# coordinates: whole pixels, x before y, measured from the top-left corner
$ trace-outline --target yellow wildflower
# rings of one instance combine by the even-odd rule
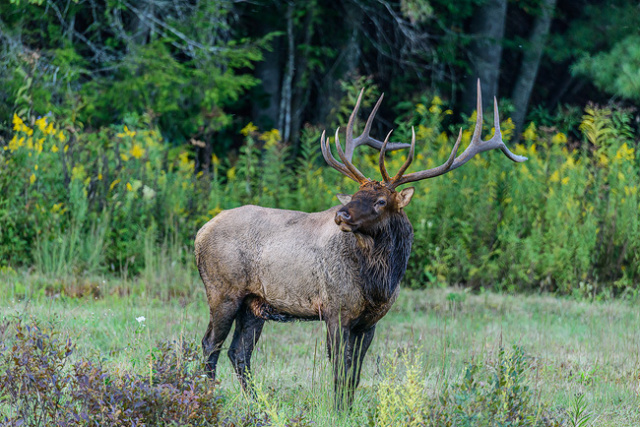
[[[549,181],[552,182],[559,182],[560,178],[559,177],[559,172],[557,169],[556,172],[555,170],[551,176],[550,175]]]
[[[179,157],[180,163],[182,165],[187,165],[189,162],[188,157],[188,153],[184,151],[180,153],[178,157]]]
[[[133,157],[137,159],[141,158],[145,153],[145,150],[138,144],[134,144],[130,152]]]
[[[537,137],[536,131],[536,127],[534,122],[531,122],[527,128],[523,133],[523,137],[528,141],[532,141],[536,139]]]
[[[133,191],[133,187],[132,187],[131,183],[127,182],[126,186],[128,191]]]
[[[451,115],[453,114],[452,110],[448,109],[443,113],[446,115]]]
[[[557,145],[562,144],[567,142],[567,136],[563,133],[560,132],[553,136],[551,142],[553,143],[551,144]]]
[[[609,160],[606,154],[604,153],[600,153],[599,158],[600,159],[598,159],[601,166],[607,166],[609,162]]]
[[[261,140],[265,141],[265,148],[270,148],[275,145],[276,145],[281,141],[281,137],[280,133],[278,129],[273,129],[270,131],[264,132],[260,137]]]
[[[427,110],[424,104],[420,103],[418,105],[417,103],[415,110],[418,115],[425,115]]]
[[[45,138],[41,138],[37,140],[36,143],[35,147],[39,154],[40,153],[43,151],[43,145]]]
[[[564,177],[562,180],[562,184],[565,185],[569,182],[570,178],[568,177]]]
[[[41,132],[45,132],[47,125],[47,120],[46,116],[40,117],[42,118],[37,119],[35,123],[38,128],[39,128]]]
[[[235,167],[231,167],[227,172],[227,177],[230,181],[231,180],[235,179],[236,174],[236,170]]]
[[[440,114],[442,111],[440,106],[434,104],[429,108],[429,112],[430,112],[433,114]]]
[[[33,172],[30,177],[30,184],[32,185],[36,180],[36,176]]]
[[[24,123],[23,120],[14,113],[13,120],[13,126],[14,124],[13,130],[19,131],[21,130]]]
[[[240,132],[241,134],[245,136],[245,137],[254,132],[258,130],[257,126],[256,126],[251,122],[249,122]]]
[[[220,160],[219,159],[216,155],[217,154],[213,154],[212,157],[212,162],[214,165],[218,165],[220,164]]]
[[[464,130],[462,134],[462,139],[461,141],[463,146],[467,146],[470,142],[472,134],[472,131],[468,130]]]
[[[47,127],[44,131],[47,135],[51,135],[55,133],[55,129],[54,128],[53,123],[49,123]]]
[[[129,158],[127,154],[121,153],[120,156],[123,162],[124,161],[128,161]]]
[[[120,138],[127,136],[129,137],[133,137],[137,134],[135,133],[137,132],[129,130],[127,126],[125,124],[123,128],[124,129],[124,133],[118,133],[116,136]]]
[[[66,153],[67,153],[69,146],[67,145],[69,144],[65,145],[63,150],[65,154]]]
[[[432,105],[442,105],[443,103],[443,102],[440,97],[436,95],[433,99],[432,101]]]
[[[72,175],[71,179],[74,180],[84,180],[86,174],[84,166],[81,164],[76,164],[72,169],[71,175]]]
[[[109,191],[113,190],[114,187],[120,182],[122,181],[119,179],[117,179],[115,180],[111,183],[109,190],[111,190]]]
[[[51,150],[54,154],[55,153],[59,151],[59,149],[57,145],[53,145],[51,148]]]
[[[501,125],[501,132],[504,140],[509,140],[515,129],[515,125],[510,117],[509,116]],[[495,129],[493,129],[493,134],[495,134]]]
[[[52,210],[53,213],[56,213],[62,209],[63,203],[58,203],[53,205]]]
[[[60,130],[57,136],[60,142],[65,142],[66,138],[62,131],[63,130]]]
[[[34,167],[34,171],[35,169],[37,172],[38,168],[38,166],[37,163]]]
[[[617,150],[615,157],[615,159],[620,160],[620,159],[630,161],[634,159],[634,148],[629,148],[626,142]]]
[[[433,129],[420,124],[418,127],[416,134],[416,138],[419,140],[425,139],[433,134]]]
[[[573,169],[575,166],[575,162],[572,156],[570,155],[569,155],[564,165],[563,164],[563,168],[569,169]]]
[[[97,177],[97,178],[100,182],[103,178],[103,176],[100,172]]]

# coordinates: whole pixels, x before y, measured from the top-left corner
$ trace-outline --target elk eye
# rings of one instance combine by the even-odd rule
[[[386,204],[386,200],[382,199],[381,199],[376,202],[376,204],[379,206],[385,206]]]

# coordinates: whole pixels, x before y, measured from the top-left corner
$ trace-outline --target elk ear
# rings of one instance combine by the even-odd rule
[[[340,202],[344,205],[348,204],[351,201],[352,197],[351,195],[345,194],[337,194],[337,197]]]
[[[414,187],[407,187],[397,194],[399,199],[398,204],[399,208],[403,208],[407,206],[411,200],[412,197],[414,193],[415,189]]]

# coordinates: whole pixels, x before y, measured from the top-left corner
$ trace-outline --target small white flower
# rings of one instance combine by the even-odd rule
[[[428,228],[431,228],[433,224],[432,225],[432,221],[428,221],[427,224]]]
[[[139,316],[141,317],[137,317],[136,320],[140,323],[144,322],[147,319],[143,316]]]

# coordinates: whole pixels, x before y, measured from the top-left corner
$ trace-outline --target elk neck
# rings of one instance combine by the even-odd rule
[[[413,238],[413,228],[405,213],[401,211],[391,216],[372,230],[358,231],[354,233],[357,243],[355,251],[360,269],[360,277],[364,296],[370,304],[377,305],[387,303],[396,290],[405,272],[411,249]]]

